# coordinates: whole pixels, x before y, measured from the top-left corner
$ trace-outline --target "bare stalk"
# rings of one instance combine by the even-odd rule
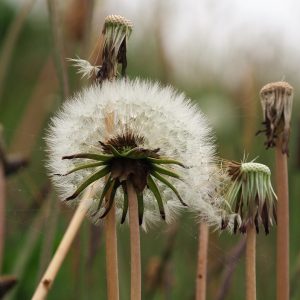
[[[288,182],[288,177],[287,154],[282,153],[282,140],[276,145],[276,182],[278,202],[277,211],[278,224],[277,233],[277,300],[284,300],[289,299],[289,205]]]
[[[199,233],[198,254],[198,264],[197,268],[196,287],[196,300],[204,300],[206,299],[206,295],[207,273],[207,254],[208,250],[209,232],[208,225],[205,223],[200,223],[199,228]]]
[[[249,300],[256,300],[256,231],[253,225],[249,226],[247,230],[246,243],[246,299]]]
[[[89,207],[87,202],[93,194],[94,192],[92,187],[88,187],[86,191],[82,198],[70,223],[62,239],[60,244],[57,249],[55,254],[40,282],[31,300],[41,300],[45,299],[62,264],[79,229],[85,217],[87,211]]]
[[[116,227],[115,204],[113,206],[108,214],[105,219],[105,241],[106,241],[105,245],[106,249],[106,263],[107,285],[107,298],[113,300],[119,300],[119,287],[118,270],[117,247],[117,240]]]
[[[141,300],[141,263],[140,242],[140,238],[138,212],[138,205],[136,193],[133,186],[130,181],[127,181],[127,188],[129,207],[129,215],[130,237],[130,243],[131,257],[130,261],[131,265],[131,300]]]
[[[105,236],[106,258],[106,264],[107,286],[107,295],[108,299],[115,300],[119,300],[119,289],[118,266],[117,239],[116,226],[115,205],[114,203],[111,209],[105,219]],[[114,118],[114,114],[108,114],[105,119],[106,130],[108,134],[113,131],[114,124],[113,122]],[[106,202],[110,197],[110,192],[106,198]]]

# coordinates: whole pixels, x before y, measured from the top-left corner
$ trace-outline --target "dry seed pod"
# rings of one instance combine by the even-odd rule
[[[288,147],[290,131],[291,114],[292,110],[293,96],[293,87],[286,82],[281,81],[279,82],[269,83],[262,88],[260,92],[261,103],[262,107],[264,120],[263,124],[266,128],[263,130],[261,130],[257,133],[265,132],[267,139],[265,143],[267,148],[274,147],[280,135],[282,135],[282,152],[288,154]]]

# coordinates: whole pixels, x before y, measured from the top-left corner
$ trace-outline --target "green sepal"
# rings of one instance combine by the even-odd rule
[[[108,167],[106,167],[94,173],[90,176],[84,181],[83,181],[74,193],[69,197],[64,200],[67,201],[71,200],[75,198],[86,188],[95,181],[100,179],[106,175],[110,172],[110,168]]]
[[[188,206],[183,200],[180,195],[176,188],[165,178],[155,171],[152,171],[151,174],[152,175],[167,186],[175,193],[180,202],[181,202],[183,206]]]
[[[113,155],[113,156],[118,157],[124,157],[115,147],[110,144],[107,144],[106,147],[108,147],[111,151]]]
[[[108,162],[100,161],[102,162],[99,162],[87,164],[80,165],[74,168],[68,172],[64,174],[56,174],[54,175],[62,176],[66,176],[79,170],[90,168],[96,167],[104,165],[107,165]]]
[[[157,172],[168,176],[173,177],[177,179],[181,179],[181,177],[176,173],[164,168],[157,166],[154,164],[152,164],[152,169]]]
[[[63,155],[62,159],[70,159],[79,158],[90,159],[100,161],[107,161],[113,158],[113,155],[107,154],[88,153],[87,153],[81,153],[72,155],[64,156]]]
[[[113,180],[111,180],[111,176],[110,175],[106,182],[103,189],[98,203],[97,208],[94,214],[92,215],[95,216],[100,209],[102,205],[103,201],[111,186],[113,182]]]
[[[163,203],[161,195],[158,188],[156,184],[150,175],[149,175],[147,179],[147,183],[149,188],[154,195],[157,201],[159,209],[162,219],[166,220],[165,219],[165,212]]]
[[[157,158],[153,158],[149,157],[146,159],[152,163],[157,164],[174,164],[180,166],[184,168],[186,168],[186,166],[180,162],[179,161],[166,158],[161,158],[163,157]]]
[[[116,187],[116,180],[113,180],[111,190],[110,196],[108,201],[107,206],[105,209],[104,213],[100,216],[100,219],[104,218],[109,212],[113,204],[113,203],[115,196],[118,186],[118,184]]]

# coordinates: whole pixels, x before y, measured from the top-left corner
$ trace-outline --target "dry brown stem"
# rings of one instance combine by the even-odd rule
[[[250,225],[247,229],[246,238],[246,299],[249,300],[256,300],[256,231],[254,226]]]
[[[130,243],[131,257],[130,261],[131,265],[131,300],[141,300],[141,264],[140,241],[139,221],[138,214],[138,205],[136,193],[133,186],[130,181],[127,181],[127,188],[129,207],[129,215],[130,237]]]
[[[278,200],[277,213],[277,224],[278,222],[277,231],[277,300],[285,300],[289,299],[289,205],[288,182],[288,175],[287,154],[282,154],[282,149],[281,140],[276,146],[276,188]]]
[[[199,228],[199,233],[198,254],[198,264],[197,268],[196,287],[196,300],[204,300],[206,299],[206,295],[207,273],[207,257],[208,249],[209,233],[209,229],[207,224],[205,223],[200,223]]]

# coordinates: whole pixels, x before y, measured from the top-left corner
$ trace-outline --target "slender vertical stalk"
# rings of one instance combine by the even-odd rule
[[[117,247],[117,240],[116,227],[115,204],[113,206],[108,214],[105,219],[105,238],[106,244],[105,242],[106,252],[106,263],[107,285],[107,298],[111,300],[119,300],[119,287],[118,270]]]
[[[69,88],[67,74],[66,65],[63,52],[64,54],[63,38],[61,32],[61,26],[58,13],[57,8],[56,0],[48,0],[48,5],[49,17],[51,26],[52,36],[54,47],[53,46],[56,67],[58,79],[60,83],[60,86],[62,95],[62,99],[64,99],[68,96],[69,92]]]
[[[129,215],[130,237],[130,243],[131,257],[130,261],[131,265],[131,300],[141,300],[141,263],[140,242],[140,238],[138,212],[138,206],[137,197],[133,186],[130,181],[127,181],[127,188],[129,207]]]
[[[86,191],[81,200],[80,199],[80,204],[77,208],[67,229],[62,239],[60,244],[57,249],[55,254],[40,282],[31,300],[40,300],[45,299],[62,264],[83,221],[85,217],[87,211],[89,207],[86,202],[90,199],[94,192],[92,187],[89,187]]]
[[[278,224],[277,233],[277,300],[284,300],[289,299],[289,205],[288,182],[288,176],[287,155],[282,153],[282,141],[280,140],[276,147],[276,182],[278,202],[277,211]]]
[[[256,300],[256,231],[254,227],[255,226],[250,225],[247,230],[246,243],[246,299],[249,300]]]
[[[3,258],[4,253],[5,233],[5,180],[4,167],[2,162],[0,160],[0,273],[1,273]]]
[[[199,228],[199,233],[198,254],[197,276],[196,279],[196,300],[204,300],[206,299],[206,295],[207,273],[207,256],[208,250],[209,232],[208,225],[205,223],[200,223]]]
[[[105,236],[106,258],[106,264],[107,286],[107,295],[108,299],[115,300],[119,300],[119,289],[118,266],[117,239],[116,226],[115,205],[114,203],[105,219]],[[114,114],[108,114],[105,119],[106,130],[108,134],[113,131],[114,124],[113,122],[114,118]],[[110,197],[110,192],[106,199],[107,202]]]

